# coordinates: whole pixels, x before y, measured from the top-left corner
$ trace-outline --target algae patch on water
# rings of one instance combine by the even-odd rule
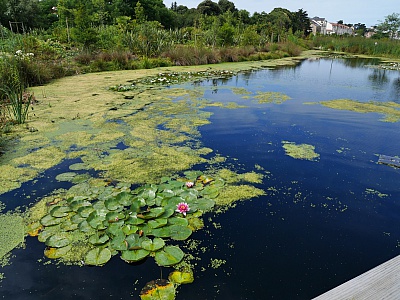
[[[25,230],[23,217],[17,214],[1,214],[0,217],[0,258],[2,258],[8,253],[15,248],[20,245],[24,242]]]
[[[324,101],[318,102],[322,105],[334,109],[352,111],[360,113],[376,113],[383,114],[384,118],[380,120],[387,122],[398,122],[400,119],[400,104],[393,102],[361,102],[349,99],[335,99],[337,100]]]
[[[307,160],[314,161],[318,159],[320,155],[319,154],[315,152],[315,146],[307,144],[295,144],[294,142],[282,141],[282,146],[285,150],[286,155],[287,155],[296,159],[303,159]]]
[[[259,103],[269,103],[280,104],[286,101],[292,99],[289,96],[280,92],[257,92],[257,95],[253,97],[258,100]]]

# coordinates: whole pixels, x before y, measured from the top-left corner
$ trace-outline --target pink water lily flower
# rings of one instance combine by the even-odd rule
[[[194,183],[192,182],[186,182],[185,184],[187,188],[192,188],[194,185]]]
[[[177,207],[176,212],[182,213],[185,217],[188,211],[190,211],[189,205],[187,203],[183,202],[182,202],[178,204],[177,203]]]

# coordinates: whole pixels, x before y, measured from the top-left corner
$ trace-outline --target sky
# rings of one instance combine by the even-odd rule
[[[255,12],[264,12],[268,13],[278,7],[284,8],[294,12],[302,9],[307,12],[309,17],[313,17],[318,16],[326,19],[330,22],[334,23],[342,19],[345,24],[350,24],[360,23],[364,24],[368,27],[376,25],[384,21],[385,17],[394,13],[400,13],[400,4],[399,0],[314,0],[299,1],[293,0],[229,0],[234,3],[237,9],[243,9],[248,11],[252,14]],[[204,0],[163,0],[166,7],[170,8],[172,3],[176,1],[178,5],[183,5],[189,8],[195,8]],[[213,2],[218,2],[218,0],[213,0]]]

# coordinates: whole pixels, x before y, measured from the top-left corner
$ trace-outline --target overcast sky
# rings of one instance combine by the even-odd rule
[[[309,17],[319,16],[324,18],[331,22],[335,22],[342,20],[346,23],[364,23],[367,27],[375,25],[384,20],[386,16],[395,13],[400,13],[400,0],[306,0],[302,1],[290,0],[230,0],[239,9],[245,9],[251,13],[264,11],[268,13],[276,7],[281,7],[293,12],[301,8],[307,12]],[[177,5],[184,5],[190,8],[194,8],[204,0],[177,0]],[[163,0],[168,9],[175,0]],[[219,0],[212,0],[217,3]]]

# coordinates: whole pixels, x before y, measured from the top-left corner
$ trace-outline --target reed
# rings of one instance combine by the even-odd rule
[[[22,84],[16,84],[13,86],[7,86],[0,89],[5,97],[3,100],[3,105],[4,109],[8,112],[10,116],[14,118],[17,124],[24,124],[28,116],[29,108],[34,101],[34,95],[26,91]]]

